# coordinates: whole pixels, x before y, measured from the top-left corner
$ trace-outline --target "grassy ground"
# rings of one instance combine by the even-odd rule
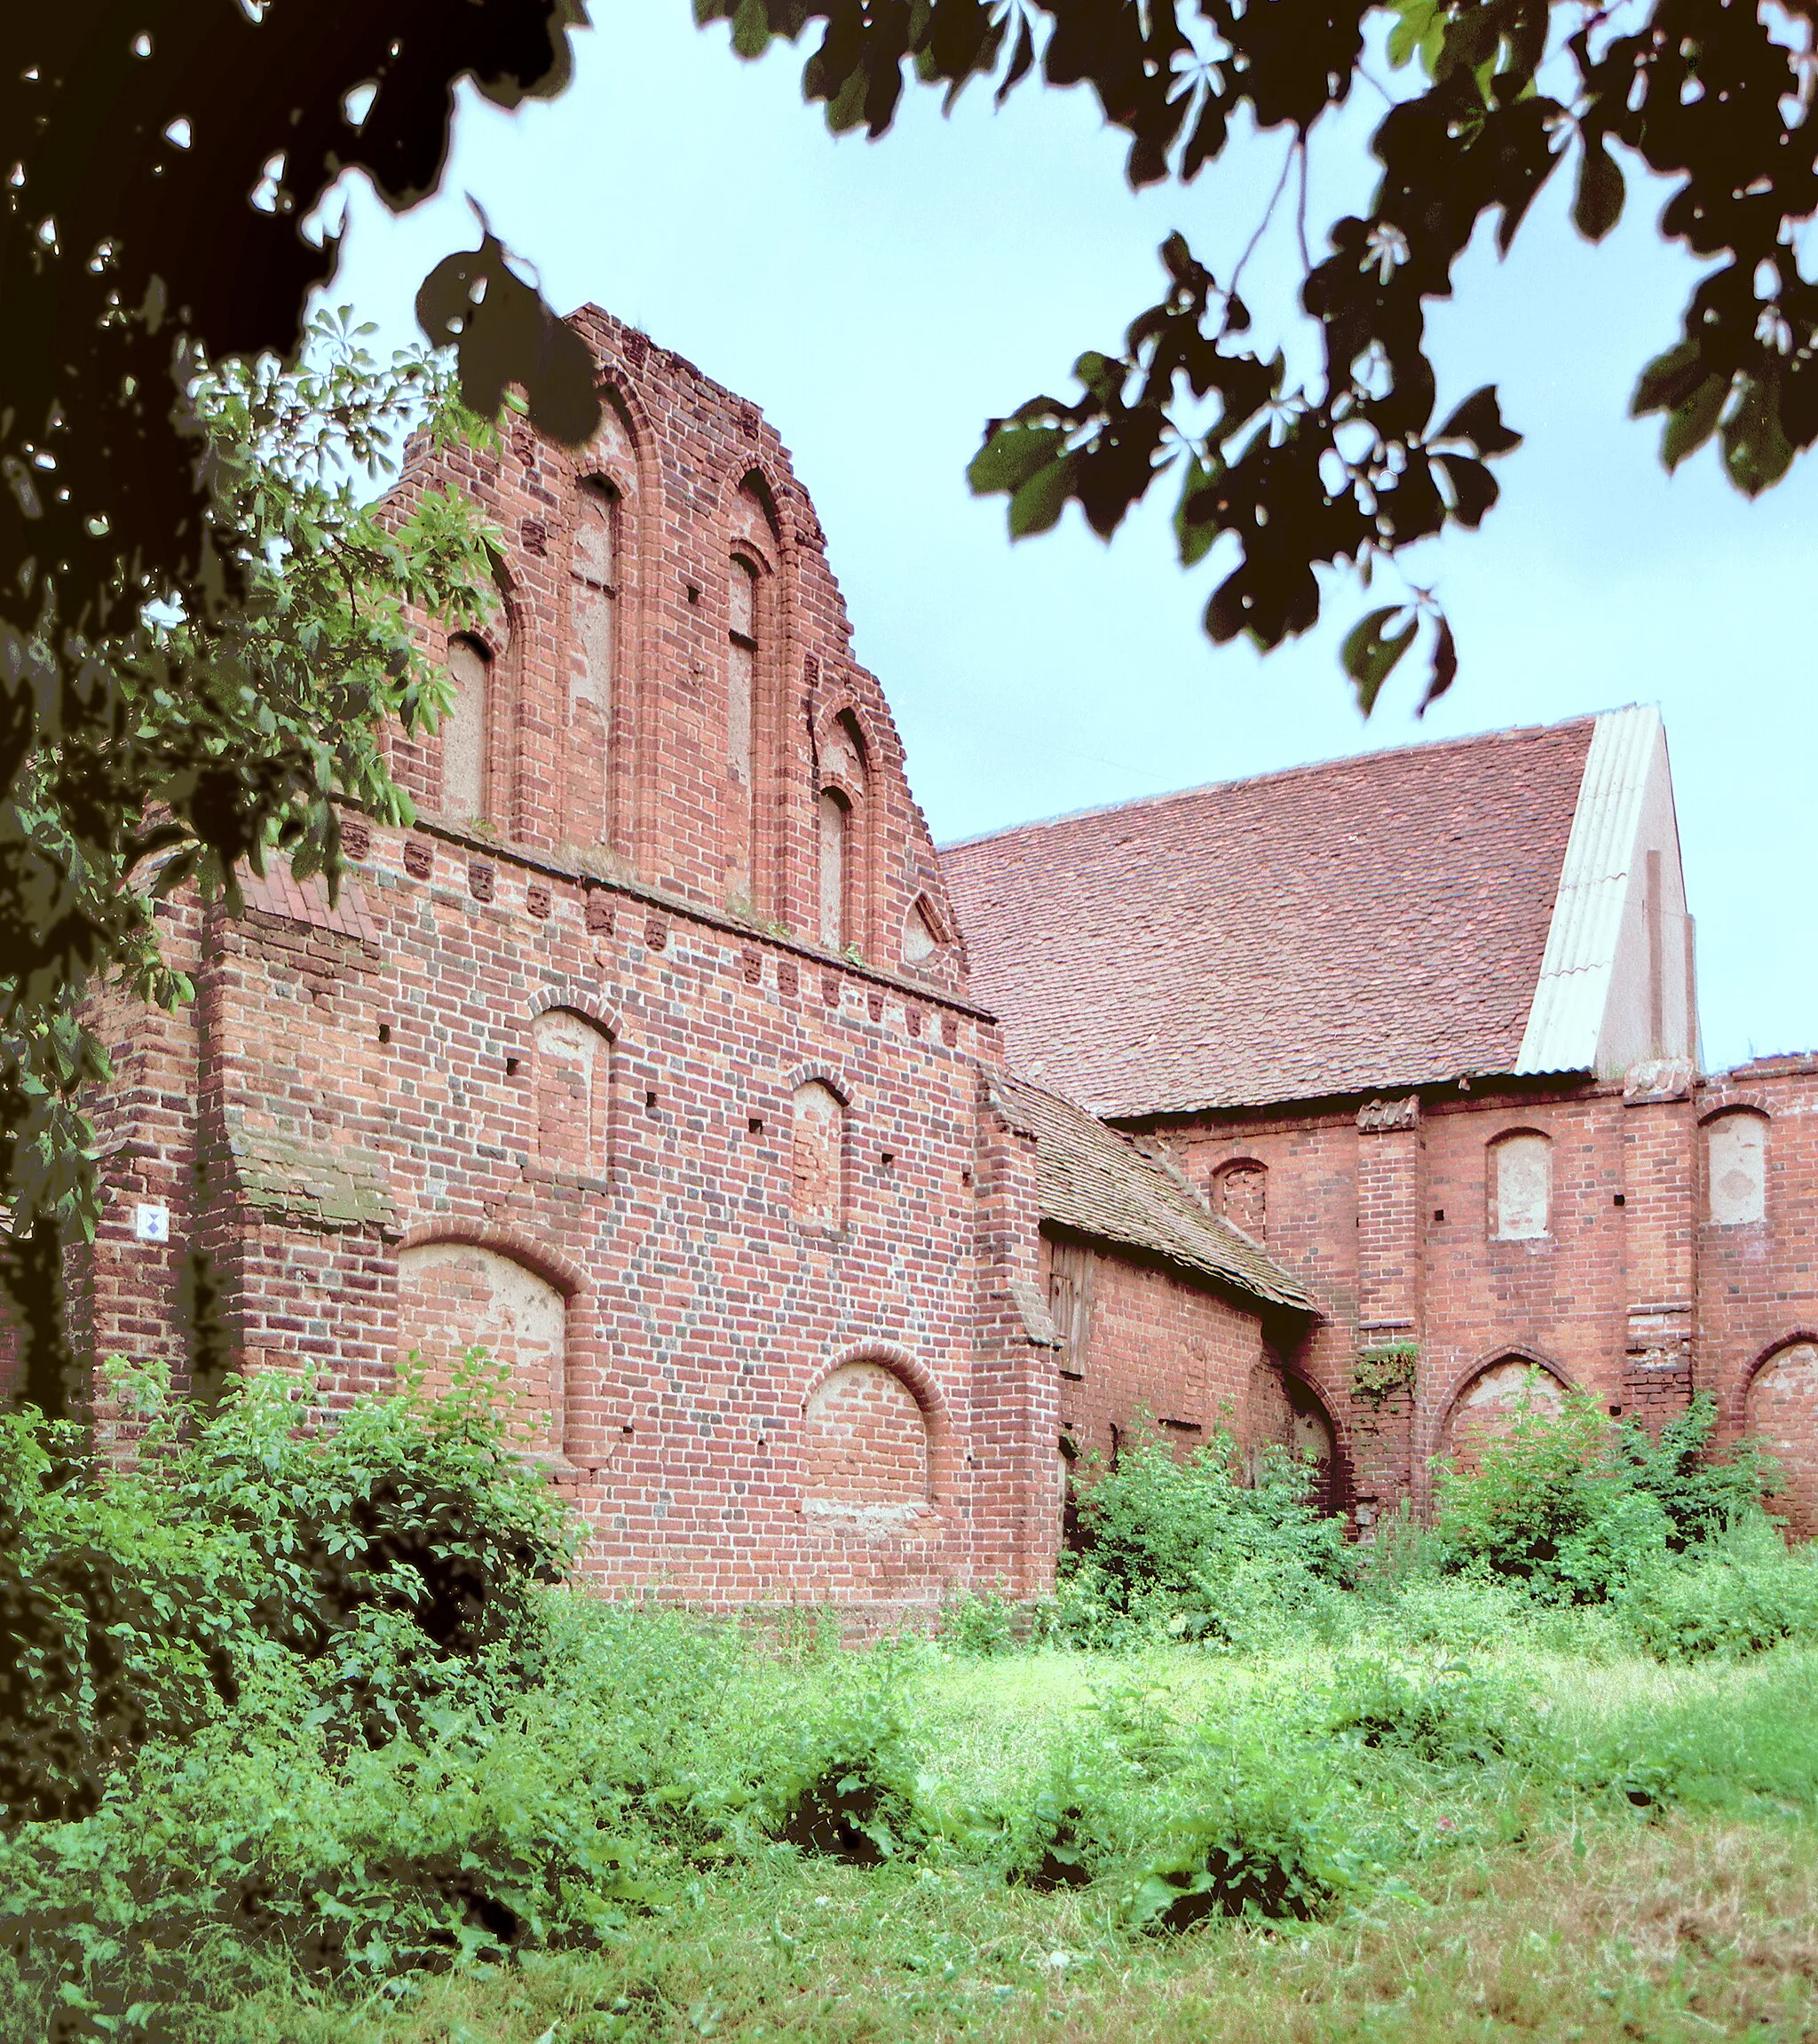
[[[868,1869],[763,1842],[719,1866],[704,1864],[603,1953],[528,1954],[508,1969],[431,1980],[399,2002],[330,2000],[291,1977],[199,2024],[195,2036],[229,2044],[603,2044],[606,2039],[899,2039],[1384,2040],[1818,2038],[1818,1655],[1788,1648],[1738,1664],[1672,1670],[1640,1660],[1553,1657],[1527,1649],[1473,1659],[1536,1699],[1547,1751],[1435,1764],[1388,1751],[1352,1752],[1344,1813],[1370,1874],[1320,1921],[1269,1926],[1215,1919],[1174,1937],[1128,1929],[1129,1872],[1109,1866],[1091,1887],[1043,1893],[1006,1883],[1001,1868],[939,1846]],[[1120,1774],[1125,1805],[1165,1807],[1184,1793],[1169,1747],[1221,1722],[1268,1723],[1332,1677],[1333,1655],[1312,1651],[1247,1661],[1177,1648],[1124,1659],[1043,1652],[978,1659],[905,1655],[891,1677],[921,1743],[931,1803],[1024,1797],[1060,1749]],[[1581,1793],[1572,1755],[1630,1755],[1645,1796],[1669,1773],[1672,1787],[1640,1810],[1600,1776]],[[778,1670],[779,1708],[819,1680],[812,1669]]]

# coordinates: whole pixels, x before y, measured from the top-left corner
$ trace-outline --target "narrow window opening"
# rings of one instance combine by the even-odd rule
[[[447,817],[462,821],[483,820],[486,812],[486,741],[491,721],[492,656],[476,638],[460,634],[448,642],[447,668],[454,686],[454,703],[442,725],[442,811]]]
[[[829,950],[842,951],[847,944],[849,872],[851,812],[850,804],[837,790],[826,789],[819,796],[820,882],[820,934],[822,942]]]

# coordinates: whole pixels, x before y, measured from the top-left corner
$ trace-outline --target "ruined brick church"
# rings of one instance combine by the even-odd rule
[[[605,313],[574,317],[600,363],[605,423],[578,454],[516,427],[498,453],[416,451],[400,489],[460,487],[503,532],[497,616],[474,638],[422,622],[458,688],[439,733],[391,750],[419,820],[397,831],[348,815],[340,899],[274,870],[238,919],[191,899],[162,912],[168,952],[197,987],[188,1009],[110,1015],[118,1081],[100,1106],[109,1214],[74,1275],[84,1344],[191,1370],[198,1297],[237,1365],[323,1372],[331,1404],[480,1343],[507,1365],[543,1465],[588,1521],[595,1578],[708,1603],[823,1598],[905,1610],[969,1584],[1032,1596],[1053,1581],[1067,1463],[1152,1424],[1183,1447],[1229,1429],[1249,1457],[1271,1441],[1310,1451],[1324,1502],[1359,1529],[1427,1490],[1430,1458],[1494,1424],[1528,1373],[1651,1420],[1711,1390],[1727,1432],[1764,1435],[1786,1466],[1794,1525],[1818,1531],[1818,1058],[1768,1059],[1718,1077],[1699,1071],[1695,971],[1664,731],[1649,709],[1378,755],[1034,824],[937,851],[915,804],[883,691],[859,664],[810,501],[759,411]]]

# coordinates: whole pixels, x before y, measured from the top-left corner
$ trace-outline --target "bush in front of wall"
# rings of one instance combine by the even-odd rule
[[[77,1817],[99,1806],[109,1768],[148,1739],[180,1739],[231,1706],[251,1673],[274,1657],[298,1665],[313,1686],[312,1718],[334,1741],[376,1744],[423,1727],[441,1698],[470,1695],[478,1660],[500,1648],[521,1687],[535,1682],[543,1650],[535,1587],[564,1578],[573,1558],[575,1531],[544,1483],[519,1455],[500,1372],[474,1352],[445,1393],[427,1398],[416,1388],[358,1399],[329,1427],[316,1428],[301,1385],[275,1373],[231,1382],[213,1412],[199,1414],[173,1404],[164,1374],[115,1367],[110,1389],[144,1426],[135,1466],[122,1469],[28,1413],[0,1419],[0,1793],[10,1821]]]
[[[1089,1461],[1078,1484],[1079,1549],[1065,1568],[1047,1628],[1096,1644],[1142,1632],[1227,1644],[1249,1636],[1254,1626],[1315,1611],[1342,1579],[1343,1525],[1313,1506],[1307,1464],[1280,1451],[1265,1453],[1253,1485],[1243,1482],[1234,1440],[1222,1433],[1181,1461],[1154,1436],[1126,1443],[1114,1468]]]

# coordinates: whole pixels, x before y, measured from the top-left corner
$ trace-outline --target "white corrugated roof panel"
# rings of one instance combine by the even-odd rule
[[[1635,706],[1598,716],[1587,756],[1539,975],[1516,1066],[1519,1073],[1593,1070],[1615,966],[1630,875],[1642,815],[1643,797],[1663,726],[1657,707]]]

